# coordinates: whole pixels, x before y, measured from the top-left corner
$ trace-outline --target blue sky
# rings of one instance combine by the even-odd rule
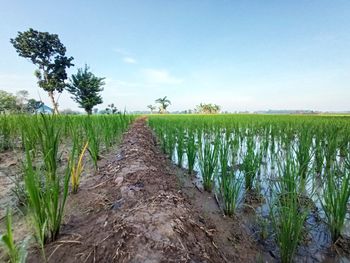
[[[13,92],[24,89],[30,91],[31,96],[38,98],[39,94],[43,100],[49,102],[45,93],[37,88],[33,72],[35,68],[30,62],[18,56],[8,40],[20,31],[24,31],[31,27],[37,30],[57,33],[67,49],[67,55],[74,57],[75,66],[68,73],[75,73],[77,69],[87,63],[95,74],[106,78],[106,85],[103,94],[104,104],[97,106],[101,109],[110,103],[115,103],[120,109],[143,110],[156,99],[167,95],[172,102],[171,111],[193,108],[201,102],[220,104],[227,111],[282,109],[306,109],[339,111],[350,110],[350,1],[298,0],[272,1],[195,0],[121,1],[67,1],[41,1],[12,0],[2,4],[0,11],[0,89]],[[60,108],[79,109],[66,92],[59,97]]]

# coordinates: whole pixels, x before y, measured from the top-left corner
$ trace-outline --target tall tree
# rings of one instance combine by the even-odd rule
[[[106,78],[101,78],[97,77],[90,71],[88,66],[86,64],[84,69],[79,68],[77,74],[73,74],[71,78],[70,77],[70,82],[67,86],[67,90],[73,95],[72,99],[77,102],[80,106],[82,108],[90,115],[92,112],[93,107],[99,104],[103,103],[102,97],[99,93],[104,90],[103,89],[102,85],[106,85],[103,80]]]
[[[167,96],[166,96],[162,98],[157,98],[159,99],[155,100],[155,102],[160,104],[159,108],[159,112],[161,113],[165,113],[168,106],[171,105],[171,102],[168,98],[167,100]]]
[[[65,81],[67,78],[66,68],[74,66],[72,63],[73,57],[69,57],[65,56],[66,50],[65,46],[61,43],[57,34],[51,34],[47,32],[40,32],[31,28],[27,31],[23,32],[19,32],[16,38],[10,40],[19,55],[20,56],[29,59],[32,63],[38,67],[38,68],[35,72],[38,82],[39,87],[45,90],[48,94],[51,100],[55,113],[58,114],[58,105],[55,96],[55,92],[61,93],[64,89],[66,85]]]
[[[151,112],[152,115],[153,113],[156,108],[156,106],[150,104],[150,105],[147,106],[147,108],[149,108]]]

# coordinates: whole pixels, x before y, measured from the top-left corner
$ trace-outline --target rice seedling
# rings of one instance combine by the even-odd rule
[[[245,155],[244,156],[242,166],[242,170],[244,174],[245,182],[245,188],[247,191],[253,189],[254,179],[255,181],[256,176],[261,164],[262,159],[262,155],[259,153],[255,151],[255,144],[254,139],[252,135],[248,135],[247,140],[246,146],[247,146]]]
[[[42,249],[43,254],[45,261],[44,244],[48,241],[54,241],[58,236],[68,193],[68,189],[71,172],[71,163],[69,160],[64,177],[62,178],[56,174],[57,163],[53,164],[52,162],[57,160],[53,154],[57,150],[50,147],[56,148],[58,137],[56,131],[53,130],[55,123],[51,122],[46,122],[44,126],[38,127],[38,131],[42,146],[42,153],[44,157],[51,156],[44,161],[45,168],[48,168],[43,175],[41,171],[34,168],[30,151],[31,151],[30,147],[26,147],[26,157],[24,165],[24,177],[25,187],[28,194],[28,210],[35,233],[37,241]],[[75,150],[73,145],[72,154]],[[55,135],[53,136],[44,136],[46,135]]]
[[[0,234],[0,243],[5,249],[7,253],[9,260],[9,262],[14,263],[25,263],[27,255],[26,247],[27,243],[27,239],[23,241],[21,245],[16,245],[14,240],[12,227],[12,214],[10,209],[7,209],[6,216],[6,232],[2,234]]]
[[[75,163],[75,160],[72,160],[71,180],[72,189],[72,193],[77,193],[79,187],[80,181],[80,177],[84,168],[83,161],[83,157],[86,151],[88,146],[88,142],[86,142],[85,146],[84,146],[79,155],[77,163]],[[71,154],[73,155],[75,159],[75,153]]]
[[[326,221],[329,227],[331,234],[333,242],[336,242],[340,236],[343,229],[350,195],[350,175],[349,166],[347,169],[345,166],[341,167],[338,165],[333,165],[332,169],[327,169],[325,175],[326,181],[323,188],[323,193],[320,199],[326,217]]]
[[[88,150],[92,159],[96,170],[98,169],[97,163],[100,158],[99,153],[100,155],[100,135],[98,131],[96,130],[95,129],[92,123],[92,118],[90,118],[86,120],[84,124],[87,135],[89,146]]]
[[[235,212],[240,199],[239,198],[241,190],[242,184],[242,180],[235,177],[235,171],[228,166],[228,161],[230,145],[229,146],[228,137],[221,142],[219,150],[220,173],[219,174],[218,179],[220,194],[223,200],[224,206],[224,213],[229,216],[232,216]]]
[[[275,239],[279,248],[281,260],[283,262],[293,262],[293,256],[301,239],[303,227],[308,211],[308,207],[301,207],[299,201],[299,192],[300,168],[296,163],[292,156],[289,154],[283,159],[278,159],[280,169],[279,170],[279,176],[275,186],[275,193],[269,204],[270,208],[270,218],[274,232],[276,235]]]
[[[59,142],[60,136],[60,129],[57,125],[56,121],[55,116],[46,116],[42,113],[42,122],[36,130],[39,144],[43,157],[45,170],[50,180],[54,181],[56,176],[57,169],[58,153],[58,149],[60,141]],[[30,138],[27,138],[27,144],[30,140]]]
[[[188,129],[187,133],[186,142],[186,152],[188,167],[188,173],[192,175],[193,171],[197,155],[197,151],[196,138],[195,131],[192,129]]]
[[[177,128],[176,131],[176,135],[177,135],[176,139],[176,143],[177,147],[176,146],[177,159],[177,163],[178,167],[182,167],[183,158],[185,149],[184,135],[184,131],[180,128]]]
[[[213,187],[213,179],[216,172],[217,168],[219,149],[219,145],[220,141],[218,136],[214,134],[214,138],[205,133],[204,138],[198,137],[199,144],[198,157],[199,162],[199,166],[203,180],[203,186],[206,191],[211,192]]]

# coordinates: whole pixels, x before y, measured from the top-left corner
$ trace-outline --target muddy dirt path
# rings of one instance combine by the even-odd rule
[[[67,208],[67,216],[59,240],[46,246],[46,254],[50,262],[211,262],[255,262],[261,258],[258,246],[251,240],[240,219],[224,218],[211,195],[199,192],[188,177],[184,176],[184,172],[174,167],[168,159],[162,154],[154,136],[146,123],[146,118],[139,118],[131,127],[125,135],[118,151],[100,170],[98,174],[86,180],[77,194],[70,197]],[[33,250],[30,254],[28,262],[42,262],[40,252]]]

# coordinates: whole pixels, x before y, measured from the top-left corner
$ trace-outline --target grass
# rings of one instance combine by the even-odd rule
[[[25,263],[27,255],[26,247],[27,245],[27,240],[26,240],[19,245],[16,245],[14,240],[12,228],[12,214],[10,209],[7,209],[6,218],[6,232],[2,234],[0,234],[0,243],[5,249],[7,253],[8,259],[9,257],[9,262],[14,263]]]
[[[78,190],[80,182],[80,177],[83,171],[84,166],[83,163],[83,158],[88,146],[88,142],[86,142],[85,145],[81,151],[79,157],[78,155],[78,160],[76,164],[75,161],[75,153],[72,153],[73,158],[72,162],[71,177],[72,193],[74,193],[74,194],[78,192]],[[72,148],[75,149],[75,147]]]
[[[281,260],[284,263],[293,262],[293,257],[302,236],[303,227],[306,217],[308,214],[308,207],[302,207],[299,201],[301,180],[305,180],[300,175],[300,167],[297,162],[289,152],[284,158],[285,159],[279,158],[278,160],[280,168],[280,173],[276,182],[274,196],[270,202],[270,218],[275,235],[276,242],[279,248]]]
[[[325,213],[327,223],[329,227],[331,234],[333,242],[336,242],[341,235],[344,226],[350,194],[350,173],[349,168],[337,166],[332,169],[327,170],[326,177],[326,182],[323,188],[323,195],[320,197],[322,206]]]
[[[203,186],[206,191],[211,192],[213,187],[213,179],[218,167],[219,142],[220,143],[218,135],[211,136],[207,134],[204,134],[203,139],[200,135],[198,136],[199,146],[198,154],[199,166],[203,180]]]

